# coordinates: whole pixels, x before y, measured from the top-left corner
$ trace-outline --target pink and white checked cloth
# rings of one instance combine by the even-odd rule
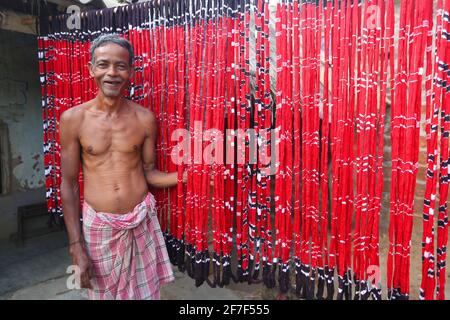
[[[85,200],[83,204],[83,229],[87,251],[93,266],[94,277],[91,281],[93,289],[88,291],[89,298],[97,300],[154,299],[160,299],[160,285],[175,280],[169,260],[165,243],[157,217],[155,207],[155,200],[152,194],[148,193],[144,200],[135,207],[131,212],[124,214],[113,214],[95,211]]]

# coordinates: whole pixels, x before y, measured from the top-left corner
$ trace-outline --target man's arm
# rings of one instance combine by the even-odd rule
[[[157,133],[157,122],[155,116],[150,110],[145,116],[144,124],[146,129],[146,137],[144,141],[142,155],[143,166],[147,183],[154,187],[159,188],[166,188],[171,187],[177,185],[178,181],[178,176],[177,172],[165,173],[160,171],[155,168],[155,162],[156,156],[155,145]]]
[[[82,236],[80,218],[80,213],[79,184],[78,179],[80,164],[80,155],[81,149],[78,137],[78,124],[73,114],[72,109],[68,112],[64,112],[61,116],[60,121],[61,166],[62,178],[60,187],[64,219],[69,239],[69,250],[72,257],[73,264],[80,268],[81,276],[81,286],[85,288],[90,286],[89,278],[90,274],[89,261],[84,246],[84,240]]]

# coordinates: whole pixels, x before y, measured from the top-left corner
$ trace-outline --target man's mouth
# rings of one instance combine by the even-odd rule
[[[121,85],[122,81],[114,80],[107,80],[103,81],[104,84],[110,86],[117,86]]]

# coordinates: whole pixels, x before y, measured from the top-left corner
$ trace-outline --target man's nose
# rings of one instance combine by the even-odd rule
[[[117,69],[114,65],[112,65],[108,68],[107,73],[107,75],[110,76],[114,76],[118,74]]]

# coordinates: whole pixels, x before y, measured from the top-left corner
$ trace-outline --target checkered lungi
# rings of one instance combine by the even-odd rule
[[[85,200],[83,204],[83,231],[86,243],[87,252],[90,258],[93,268],[94,277],[91,282],[93,289],[88,291],[89,299],[160,299],[159,289],[161,285],[174,280],[174,276],[169,260],[165,243],[157,217],[155,206],[155,200],[152,194],[148,193],[144,200],[135,207],[131,212],[124,214],[115,214],[96,212]]]

